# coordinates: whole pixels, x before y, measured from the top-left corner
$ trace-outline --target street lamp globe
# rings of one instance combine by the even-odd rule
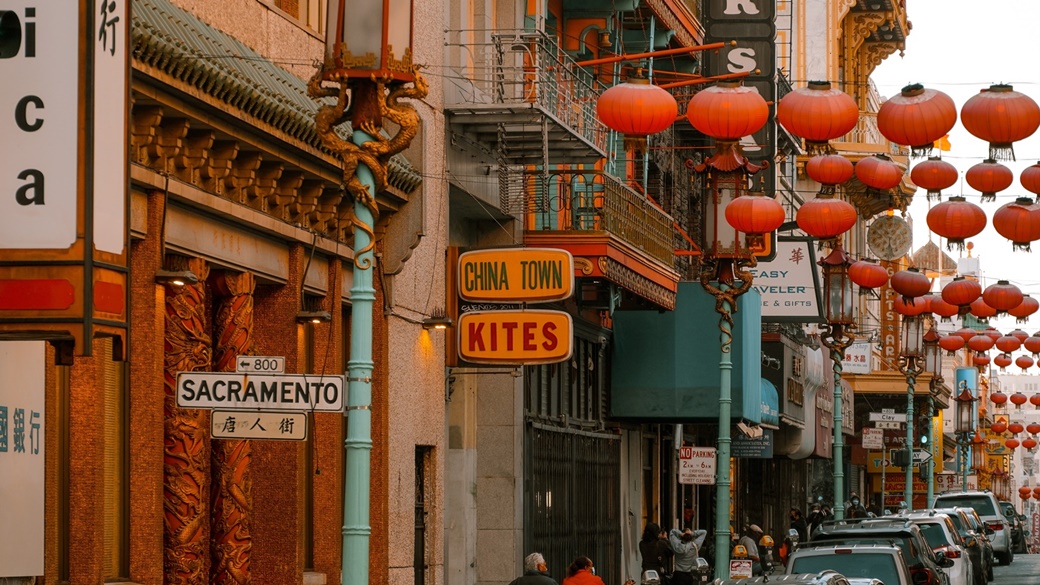
[[[974,411],[974,403],[976,399],[966,387],[955,398],[956,403],[955,422],[955,432],[965,434],[969,433],[973,431]]]

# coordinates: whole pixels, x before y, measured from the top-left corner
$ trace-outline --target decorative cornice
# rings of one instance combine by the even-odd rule
[[[683,46],[690,47],[696,46],[701,44],[699,36],[695,36],[696,32],[687,27],[693,23],[691,22],[685,23],[676,15],[675,11],[667,0],[646,0],[646,3],[667,29],[673,31],[677,39]]]
[[[599,261],[605,275],[608,279],[633,293],[650,301],[667,310],[675,310],[676,292],[667,289],[617,261],[608,257],[601,257]]]

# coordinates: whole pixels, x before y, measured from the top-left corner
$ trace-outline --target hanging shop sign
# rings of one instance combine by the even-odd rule
[[[567,312],[547,310],[522,310],[518,311],[477,311],[460,314],[458,329],[458,350],[460,358],[472,363],[495,364],[513,364],[517,365],[555,363],[569,359],[572,351],[572,337],[573,325],[572,318]]]
[[[811,241],[804,240],[778,240],[775,245],[776,253],[774,258],[768,261],[760,261],[755,268],[749,269],[754,279],[752,287],[760,293],[762,302],[762,315],[763,321],[823,322],[818,291],[822,290],[819,271]]]
[[[307,440],[307,414],[303,412],[230,411],[214,410],[211,417],[211,437],[216,439],[257,440]]]
[[[91,356],[93,336],[108,335],[118,339],[114,350],[118,360],[123,358],[127,316],[127,243],[129,76],[129,2],[57,0],[46,1],[9,0],[0,7],[0,76],[6,81],[0,93],[0,132],[6,147],[0,161],[0,248],[7,263],[0,267],[0,337],[47,339],[59,344],[58,363],[69,364],[73,355]]]
[[[572,255],[567,250],[544,248],[509,248],[468,251],[460,255],[458,265],[458,286],[460,298],[467,301],[505,303],[527,302],[532,303],[567,299],[574,293],[574,263]]]

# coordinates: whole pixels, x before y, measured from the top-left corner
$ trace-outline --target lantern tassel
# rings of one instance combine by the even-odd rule
[[[825,155],[836,152],[828,142],[817,142],[806,140],[805,145],[808,156]]]
[[[982,192],[980,202],[984,203],[987,202],[992,202],[996,200],[995,196],[995,192]]]
[[[935,201],[941,201],[941,191],[933,190],[927,190],[926,200],[930,202],[934,200]]]
[[[947,250],[952,251],[955,249],[960,252],[963,252],[965,248],[965,240],[961,239],[954,238],[947,240]]]
[[[932,153],[934,148],[934,142],[926,145],[911,146],[910,152],[911,154],[911,158],[925,158],[930,157]]]
[[[1030,242],[1012,242],[1013,251],[1020,251],[1031,252]]]
[[[995,160],[1005,160],[1016,161],[1012,143],[989,143],[989,158]]]

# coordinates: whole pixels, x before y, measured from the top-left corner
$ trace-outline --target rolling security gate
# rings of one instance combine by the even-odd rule
[[[566,363],[526,367],[525,490],[525,508],[524,555],[536,550],[545,556],[551,575],[561,582],[567,567],[578,556],[588,556],[606,583],[622,583],[626,579],[621,574],[620,466],[620,436],[604,429],[607,372],[606,339],[582,339],[579,333],[572,359]]]

